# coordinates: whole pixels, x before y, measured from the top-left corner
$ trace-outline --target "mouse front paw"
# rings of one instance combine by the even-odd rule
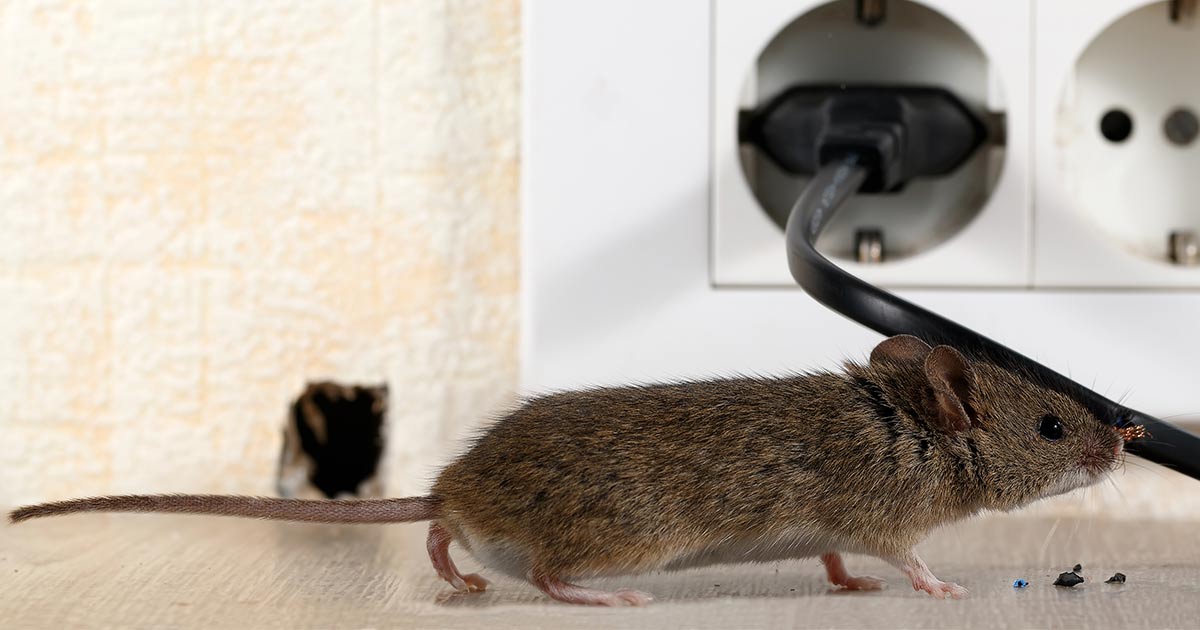
[[[909,552],[908,555],[890,560],[910,578],[914,590],[923,591],[939,599],[962,599],[968,595],[967,589],[959,585],[937,579],[915,552]]]
[[[919,583],[914,581],[913,586],[914,590],[923,591],[939,599],[962,599],[968,596],[968,591],[966,588],[954,583],[948,582],[943,582],[937,579],[930,581],[924,581]]]

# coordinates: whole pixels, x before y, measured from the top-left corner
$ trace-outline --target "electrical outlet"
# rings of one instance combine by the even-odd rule
[[[979,116],[992,121],[995,132],[991,141],[949,176],[916,179],[898,193],[856,197],[830,224],[818,245],[856,275],[885,286],[1023,286],[1028,283],[1029,161],[1028,133],[1030,10],[1028,3],[996,3],[889,0],[882,21],[874,25],[856,17],[855,0],[819,1],[769,0],[750,3],[739,0],[716,0],[713,5],[713,97],[712,279],[717,286],[795,286],[785,264],[781,266],[782,227],[791,205],[808,180],[788,175],[749,147],[739,147],[737,133],[738,112],[756,106],[795,84],[906,84],[944,87],[953,93]],[[882,262],[858,264],[856,234],[863,229],[882,235]]]
[[[766,45],[797,18],[820,7],[815,1],[598,0],[593,2],[527,1],[524,18],[521,384],[532,389],[832,367],[847,357],[862,358],[879,336],[818,304],[795,285],[788,274],[782,232],[759,203],[739,160],[736,138],[737,110],[757,98],[750,76]],[[920,246],[920,253],[878,265],[841,264],[868,280],[900,288],[901,296],[992,337],[1115,398],[1130,389],[1126,402],[1143,411],[1164,415],[1194,413],[1195,323],[1200,310],[1200,291],[1118,291],[1104,286],[1187,287],[1200,270],[1173,267],[1148,256],[1124,252],[1121,240],[1092,227],[1095,207],[1070,195],[1069,179],[1088,172],[1058,149],[1055,126],[1065,81],[1088,44],[1120,17],[1142,6],[1138,2],[1046,0],[998,3],[973,0],[931,0],[923,5],[966,34],[987,61],[961,67],[956,74],[984,73],[964,96],[1006,116],[1006,145],[990,194],[962,228]],[[1159,104],[1121,99],[1135,120],[1131,143],[1160,136],[1163,115],[1190,100]],[[1156,241],[1171,219],[1147,202],[1135,208],[1158,224],[1146,228]],[[1159,144],[1150,150],[1192,161],[1200,147]],[[1164,68],[1181,74],[1174,89],[1195,86],[1185,61]],[[1197,180],[1177,173],[1169,188],[1186,192]],[[889,59],[865,42],[858,54],[885,64]],[[1085,128],[1095,133],[1095,114],[1114,103],[1096,103]],[[835,255],[846,252],[845,241],[824,245]],[[935,51],[909,41],[912,51]],[[1054,288],[1096,286],[1087,291]]]
[[[1192,69],[1200,66],[1200,26],[1193,15],[1172,21],[1170,3],[1139,0],[1094,0],[1085,4],[1066,0],[1036,2],[1036,123],[1035,276],[1037,286],[1129,288],[1200,288],[1200,270],[1183,250],[1173,263],[1170,244],[1173,231],[1180,251],[1187,248],[1187,232],[1200,239],[1200,145],[1197,141],[1200,83]]]

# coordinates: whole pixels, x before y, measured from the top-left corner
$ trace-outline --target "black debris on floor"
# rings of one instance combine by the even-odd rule
[[[1065,572],[1060,574],[1053,584],[1056,586],[1072,588],[1077,585],[1086,581],[1076,573],[1072,571],[1073,572]]]

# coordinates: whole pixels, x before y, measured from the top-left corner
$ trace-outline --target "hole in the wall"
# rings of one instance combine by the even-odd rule
[[[347,385],[327,381],[310,383],[290,406],[284,430],[284,437],[277,478],[277,490],[281,496],[317,498],[370,497],[382,496],[383,490],[379,474],[384,445],[384,431],[387,407],[388,390],[386,385],[371,386]]]

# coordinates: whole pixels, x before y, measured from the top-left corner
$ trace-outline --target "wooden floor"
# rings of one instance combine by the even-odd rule
[[[1056,520],[1006,516],[984,518],[935,534],[921,549],[938,576],[971,588],[969,600],[937,601],[912,591],[897,571],[869,558],[849,556],[850,571],[888,578],[889,589],[875,593],[847,593],[830,590],[816,561],[715,568],[598,582],[601,586],[630,586],[653,593],[659,601],[644,609],[592,609],[553,603],[522,582],[493,577],[493,587],[485,594],[457,595],[435,577],[424,552],[424,526],[325,526],[260,522],[226,518],[128,515],[83,515],[0,527],[0,626],[7,628],[119,627],[126,628],[610,628],[868,627],[873,628],[1057,627],[1118,628],[1196,627],[1200,620],[1200,523]],[[1084,565],[1085,584],[1071,590],[1050,586],[1055,576],[1078,561]],[[1101,583],[1116,570],[1129,575],[1124,587]],[[475,569],[475,563],[458,551],[461,567]],[[1017,577],[1031,582],[1023,591],[1011,587]]]

